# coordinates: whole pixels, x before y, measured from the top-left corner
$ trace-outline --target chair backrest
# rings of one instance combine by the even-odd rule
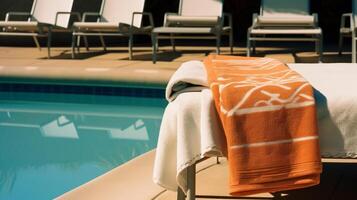
[[[310,15],[310,9],[309,0],[261,0],[260,16],[261,15],[265,16],[284,17],[297,17],[303,15]]]
[[[101,21],[105,22],[109,22],[118,24],[120,23],[131,24],[133,11],[134,12],[143,12],[144,8],[145,0],[102,0],[102,5],[100,13],[101,13],[102,17]],[[141,26],[142,19],[142,15],[136,15],[134,19],[133,25],[137,27]]]
[[[34,0],[32,8],[31,13],[35,20],[39,22],[44,23],[55,25],[62,27],[67,28],[69,24],[70,16],[68,15],[59,15],[56,24],[56,13],[59,12],[71,12],[74,0]]]
[[[180,0],[179,15],[186,16],[203,16],[201,17],[208,16],[217,16],[221,17],[222,16],[223,4],[223,0]]]

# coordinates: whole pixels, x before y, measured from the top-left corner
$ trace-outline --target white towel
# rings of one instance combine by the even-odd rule
[[[170,102],[174,100],[179,94],[189,92],[200,91],[203,89],[208,88],[207,76],[203,63],[199,61],[190,61],[182,64],[170,79],[167,85],[165,96],[166,94],[166,99]]]
[[[153,181],[166,189],[176,190],[179,185],[183,191],[187,191],[186,176],[185,177],[187,167],[193,164],[200,159],[207,156],[222,156],[222,149],[225,149],[225,139],[215,107],[211,91],[207,88],[206,73],[203,64],[197,61],[192,61],[183,64],[175,73],[172,77],[166,89],[166,97],[170,102],[166,108],[161,125],[154,167]]]
[[[315,98],[318,108],[318,117],[320,148],[322,157],[345,158],[357,158],[357,94],[356,90],[357,82],[357,64],[345,63],[330,63],[328,64],[289,64],[289,67],[301,74],[311,83],[316,90],[315,93]]]

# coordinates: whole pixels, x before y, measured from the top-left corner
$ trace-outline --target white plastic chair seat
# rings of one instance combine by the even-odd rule
[[[217,25],[219,21],[219,17],[217,16],[188,16],[172,15],[168,15],[166,19],[169,26],[171,25],[178,26],[187,26],[185,27],[193,26],[198,27],[202,26],[205,27],[209,26],[213,26]]]
[[[35,21],[4,21],[0,21],[0,27],[3,27],[12,30],[36,30],[38,29],[38,25],[39,23]]]
[[[119,25],[118,23],[102,22],[75,22],[72,26],[80,30],[93,31],[113,31],[117,32],[119,27]]]
[[[257,19],[257,25],[260,26],[280,26],[278,27],[285,26],[283,27],[290,26],[296,26],[300,27],[301,26],[314,26],[314,16],[309,15],[305,16],[292,17],[276,16],[266,16],[262,15],[264,16],[258,16]]]
[[[322,34],[322,30],[319,28],[314,28],[312,29],[252,29],[250,33],[253,34],[307,34],[311,35],[315,34],[317,35]]]

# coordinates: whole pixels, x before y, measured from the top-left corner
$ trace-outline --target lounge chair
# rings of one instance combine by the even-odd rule
[[[129,59],[132,59],[132,55],[133,35],[138,34],[145,34],[150,35],[152,30],[154,26],[153,22],[153,18],[151,14],[144,11],[143,13],[145,0],[133,0],[129,1],[125,0],[103,0],[102,3],[101,8],[99,13],[87,12],[83,14],[82,22],[78,22],[74,23],[73,27],[72,46],[72,59],[75,55],[76,40],[81,36],[99,36],[102,45],[105,51],[106,49],[106,45],[103,36],[123,36],[129,38]],[[150,25],[142,27],[142,16],[149,16]],[[96,22],[88,22],[86,18],[91,16],[96,18]]]
[[[41,50],[40,45],[38,41],[38,37],[47,37],[48,59],[51,55],[50,53],[52,34],[53,31],[68,31],[70,16],[75,15],[79,21],[80,19],[80,13],[71,12],[73,3],[74,0],[34,0],[33,3],[32,8],[30,12],[8,12],[6,15],[5,21],[0,21],[0,28],[3,30],[0,32],[0,36],[28,36],[33,37],[35,43],[37,47]],[[26,19],[22,21],[15,21],[11,18],[15,16],[19,17],[26,18]]]
[[[221,35],[225,35],[229,36],[229,43],[231,54],[233,51],[233,37],[232,16],[227,13],[222,13],[223,7],[223,0],[180,0],[180,3],[178,13],[165,13],[164,25],[161,27],[154,28],[152,33],[153,51],[153,63],[155,63],[157,58],[156,57],[159,39],[170,39],[174,52],[175,50],[175,39],[212,39],[216,40],[216,51],[218,55],[220,52]],[[229,24],[226,26],[222,25],[226,17]]]
[[[221,142],[226,140],[224,133],[218,124],[221,123],[216,109],[211,90],[206,90],[199,86],[211,87],[206,81],[207,74],[203,63],[199,61],[191,61],[183,64],[171,78],[167,86],[166,98],[170,101],[164,113],[158,141],[153,178],[154,182],[167,189],[175,191],[178,185],[187,185],[186,196],[179,187],[177,191],[177,200],[192,200],[196,198],[233,199],[238,199],[230,196],[200,195],[196,195],[195,175],[197,171],[196,164],[208,157],[220,156],[225,151],[219,151],[219,149],[225,150],[226,144]],[[349,92],[354,90],[355,75],[357,71],[356,64],[337,63],[319,64],[288,64],[289,67],[305,77],[314,86],[314,98],[316,102],[321,155],[324,162],[357,163],[357,134],[353,125],[357,118],[353,120],[353,108],[357,108],[357,106],[348,106],[355,103],[356,92]],[[229,84],[230,77],[222,76],[222,89]],[[246,76],[247,80],[240,83],[255,85],[252,76]],[[283,199],[278,196],[282,194],[277,193],[277,198],[263,198],[243,197],[239,199]],[[265,66],[272,70],[272,66],[268,59],[260,66]],[[275,85],[272,76],[266,79],[266,83]],[[346,120],[339,120],[341,116],[347,114]],[[215,174],[211,174],[212,180],[216,180]],[[212,103],[202,103],[205,101],[209,101],[210,97]],[[262,86],[256,85],[255,90]],[[216,188],[222,188],[220,184]]]
[[[322,30],[318,26],[318,19],[317,14],[310,15],[309,6],[309,0],[298,0],[294,1],[276,0],[262,0],[261,5],[260,14],[253,14],[253,25],[248,29],[247,36],[247,56],[251,55],[252,46],[255,53],[256,41],[310,41],[315,42],[316,52],[319,54],[321,62],[322,52]]]
[[[339,54],[343,53],[342,52],[343,40],[345,37],[352,37],[352,63],[356,63],[356,32],[356,28],[357,10],[357,2],[354,0],[352,0],[352,13],[344,13],[341,17],[340,31],[339,40]],[[349,19],[349,27],[347,26],[346,25],[346,19]]]

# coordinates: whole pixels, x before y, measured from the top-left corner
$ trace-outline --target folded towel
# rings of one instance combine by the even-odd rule
[[[199,61],[190,61],[182,64],[180,67],[173,75],[170,79],[167,85],[165,95],[166,95],[166,99],[170,102],[174,100],[178,95],[182,93],[200,91],[203,89],[208,88],[207,76],[203,63]]]
[[[179,186],[183,191],[187,192],[186,173],[187,167],[194,164],[203,157],[212,156],[222,156],[224,150],[226,145],[224,135],[215,107],[211,91],[207,87],[206,73],[202,62],[195,61],[191,61],[185,63],[175,72],[167,86],[166,91],[166,97],[169,103],[165,110],[161,124],[153,172],[153,181],[157,184],[165,188],[175,191]]]
[[[220,117],[227,141],[230,178],[230,194],[235,195],[246,195],[264,192],[273,192],[300,188],[319,184],[319,176],[322,170],[321,165],[317,127],[316,110],[312,87],[302,76],[288,68],[284,63],[268,58],[251,58],[227,56],[210,56],[204,60],[208,76],[208,81],[212,91],[216,107]]]

